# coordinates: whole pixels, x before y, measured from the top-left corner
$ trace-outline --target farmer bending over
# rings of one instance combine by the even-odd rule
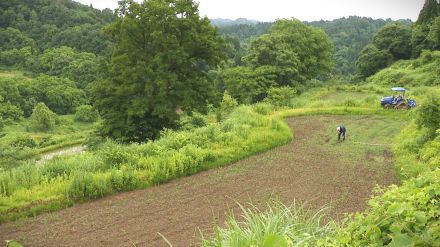
[[[341,134],[343,139],[345,142],[345,138],[346,130],[345,126],[341,124],[341,125],[337,127],[338,135],[338,141],[340,140],[341,136]]]

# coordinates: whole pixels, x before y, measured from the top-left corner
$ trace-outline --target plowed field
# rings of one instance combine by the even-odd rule
[[[287,145],[273,149],[219,169],[214,169],[147,189],[118,194],[56,212],[0,225],[0,240],[16,239],[26,246],[168,246],[158,233],[164,235],[175,247],[195,245],[200,241],[201,231],[205,235],[210,235],[214,224],[221,224],[225,218],[225,214],[232,211],[239,213],[237,202],[245,205],[249,201],[262,208],[270,198],[276,197],[288,205],[295,200],[306,202],[312,207],[329,206],[328,216],[337,219],[345,213],[359,211],[364,209],[375,185],[388,185],[397,182],[394,172],[391,153],[389,147],[393,135],[399,132],[401,124],[391,120],[373,116],[315,116],[293,118],[285,120],[294,131],[294,140]],[[347,141],[337,142],[336,126],[343,122],[347,128]]]

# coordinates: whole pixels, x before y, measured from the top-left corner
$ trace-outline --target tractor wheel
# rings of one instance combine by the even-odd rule
[[[408,109],[408,104],[407,106],[406,102],[402,102],[398,103],[395,107],[395,109]]]
[[[392,107],[392,105],[388,104],[383,105],[383,108],[386,109],[391,109]]]

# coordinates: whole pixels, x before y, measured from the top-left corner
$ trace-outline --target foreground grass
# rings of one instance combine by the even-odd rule
[[[302,205],[294,203],[290,206],[286,206],[278,201],[268,203],[266,211],[261,211],[251,204],[247,207],[239,205],[242,212],[241,218],[236,218],[232,212],[225,223],[225,228],[217,228],[213,239],[204,239],[201,245],[205,247],[224,246],[261,246],[266,247],[275,246],[279,247],[296,246],[315,246],[318,240],[331,233],[333,229],[328,222],[326,225],[323,220],[324,215],[323,211],[313,212]]]

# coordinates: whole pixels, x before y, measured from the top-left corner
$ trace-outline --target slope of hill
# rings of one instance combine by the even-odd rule
[[[37,0],[33,1],[18,0],[14,1],[0,1],[0,34],[0,50],[18,49],[28,46],[42,50],[53,47],[68,46],[83,51],[92,52],[98,54],[110,53],[109,49],[111,44],[110,40],[101,33],[101,28],[106,24],[111,22],[114,18],[113,11],[106,9],[101,11],[70,0],[62,0],[58,1],[48,0]]]

